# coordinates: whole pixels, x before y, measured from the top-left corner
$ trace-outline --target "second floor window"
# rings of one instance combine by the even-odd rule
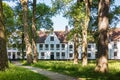
[[[73,45],[69,45],[70,52],[73,48]]]
[[[48,50],[48,44],[45,44],[45,50]]]
[[[114,43],[114,48],[117,49],[117,42]]]
[[[50,46],[52,51],[53,49],[54,51],[54,44],[51,44]]]
[[[88,45],[88,48],[91,48],[91,45]]]
[[[50,39],[50,41],[54,41],[54,36],[51,36]]]
[[[41,51],[43,48],[43,44],[40,44],[39,47]]]
[[[56,44],[56,49],[59,50],[60,46],[59,44]]]
[[[62,44],[62,50],[66,49],[65,48],[65,44]]]

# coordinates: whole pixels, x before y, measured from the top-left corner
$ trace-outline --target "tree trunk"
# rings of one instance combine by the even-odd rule
[[[108,15],[109,11],[110,0],[99,0],[98,11],[98,30],[99,34],[98,39],[98,57],[96,65],[95,71],[104,73],[107,72],[108,72],[108,39],[107,32],[109,25]]]
[[[82,66],[86,66],[87,64],[87,29],[82,29]]]
[[[36,30],[36,16],[35,18],[36,10],[36,0],[33,0],[33,10],[32,23],[32,43],[34,55],[33,63],[34,62],[35,64],[38,60],[38,56],[36,42],[37,35]]]
[[[5,29],[5,27],[3,21],[3,11],[2,4],[2,0],[0,0],[0,71],[4,71],[7,67],[8,69],[8,59],[7,55],[6,42]]]
[[[30,29],[28,26],[28,7],[27,3],[28,5],[28,0],[20,0],[22,6],[23,12],[23,20],[24,24],[23,22],[24,26],[24,39],[26,46],[27,62],[29,64],[31,64],[33,62],[32,57],[32,49],[30,41],[29,33]]]
[[[82,41],[83,39],[82,44],[82,66],[86,66],[88,62],[87,61],[87,29],[89,25],[90,17],[90,0],[85,0],[86,14],[87,14],[85,20],[85,25],[83,29],[82,30]]]
[[[78,33],[75,33],[74,36],[74,64],[78,64],[78,54],[79,56],[78,51],[78,46],[79,48],[78,44],[79,42],[78,37]]]

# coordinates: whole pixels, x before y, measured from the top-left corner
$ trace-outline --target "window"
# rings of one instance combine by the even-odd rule
[[[64,57],[65,56],[65,52],[62,52],[62,56]]]
[[[50,41],[54,41],[54,36],[51,36],[50,39]]]
[[[56,44],[56,49],[59,50],[60,46],[59,44]]]
[[[118,49],[117,48],[117,42],[114,42],[114,48]]]
[[[20,56],[20,52],[17,52],[17,55]]]
[[[51,52],[51,55],[54,55],[54,52]]]
[[[88,53],[88,57],[91,57],[91,53]]]
[[[92,45],[88,44],[88,50],[91,50],[91,46]]]
[[[117,56],[117,52],[114,52],[114,56]]]
[[[69,57],[73,57],[73,54],[71,53],[70,52]]]
[[[8,56],[11,56],[11,52],[8,52]]]
[[[41,52],[41,56],[43,57],[45,55],[44,52]]]
[[[60,59],[60,53],[58,52],[56,52],[56,59]]]
[[[43,44],[40,44],[39,47],[41,51],[43,48]]]
[[[88,48],[91,48],[91,45],[88,45]]]
[[[62,44],[62,50],[66,49],[65,48],[65,44]]]
[[[45,44],[45,50],[48,50],[48,44]]]
[[[50,46],[52,51],[53,49],[54,51],[54,44],[51,44]]]
[[[41,59],[44,59],[45,54],[43,53],[45,52],[41,52]]]
[[[69,45],[70,52],[73,48],[73,45]]]
[[[60,53],[58,52],[56,52],[56,56],[59,57],[60,55]]]
[[[62,59],[65,59],[65,52],[62,52]]]

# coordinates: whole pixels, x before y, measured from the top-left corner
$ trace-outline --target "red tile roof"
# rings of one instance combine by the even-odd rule
[[[120,28],[114,28],[116,29],[112,29],[109,34],[110,39],[113,41],[115,41],[120,40]]]
[[[60,41],[62,43],[63,43],[67,42],[66,37],[67,37],[67,33],[64,32],[66,31],[54,31],[54,32]],[[39,31],[39,37],[37,41],[37,43],[44,43],[44,42],[47,37],[49,33],[50,32],[47,32]]]
[[[120,28],[114,28],[116,29],[111,29],[109,32],[109,37],[111,41],[115,41],[120,40]],[[67,42],[67,38],[66,40],[68,32],[67,33],[64,31],[54,31],[54,32],[60,41],[62,43],[66,43]],[[44,42],[46,39],[49,33],[50,32],[47,32],[39,31],[39,37],[37,41],[37,43],[44,43]]]

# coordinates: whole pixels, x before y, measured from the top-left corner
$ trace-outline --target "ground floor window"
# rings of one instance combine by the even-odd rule
[[[117,56],[117,52],[114,52],[114,56]]]
[[[43,52],[41,52],[41,59],[44,59],[45,53]]]
[[[58,52],[56,52],[56,59],[60,59],[60,53]]]
[[[88,53],[88,57],[91,57],[91,53]]]
[[[73,57],[73,53],[70,53],[69,56],[70,58]]]

